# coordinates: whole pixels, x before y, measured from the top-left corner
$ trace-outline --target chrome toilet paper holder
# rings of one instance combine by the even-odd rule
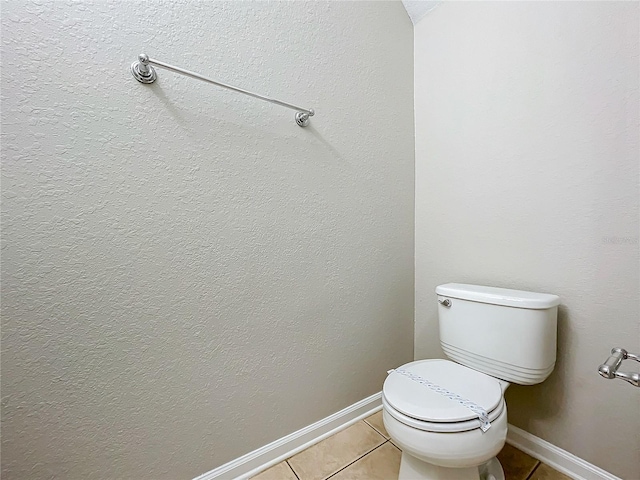
[[[623,360],[630,359],[640,362],[640,356],[629,352],[621,348],[612,348],[611,354],[605,362],[599,366],[598,371],[601,376],[607,379],[621,379],[631,384],[636,387],[640,387],[640,373],[623,372],[619,372],[618,369]]]

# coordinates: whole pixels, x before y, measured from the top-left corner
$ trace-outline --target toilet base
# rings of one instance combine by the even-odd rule
[[[398,480],[505,480],[504,472],[498,459],[494,457],[488,462],[478,467],[456,468],[441,467],[436,465],[430,464],[403,452],[402,455]]]
[[[498,459],[495,457],[488,462],[484,464],[479,467],[480,479],[483,480],[505,480],[505,475],[501,465]]]

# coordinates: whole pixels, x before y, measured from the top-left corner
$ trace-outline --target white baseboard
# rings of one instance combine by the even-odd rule
[[[213,480],[246,479],[278,463],[372,414],[382,409],[381,400],[381,391],[321,420],[249,453],[195,478],[194,480]]]
[[[519,428],[509,424],[508,429],[507,442],[513,446],[570,477],[575,480],[621,480],[621,479],[606,471],[538,437]]]

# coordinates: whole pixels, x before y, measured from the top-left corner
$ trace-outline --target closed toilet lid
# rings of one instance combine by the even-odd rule
[[[437,388],[430,388],[406,376],[393,372],[384,381],[383,392],[384,398],[396,410],[409,417],[428,422],[460,422],[477,418],[477,414],[462,403],[440,393]],[[398,368],[420,377],[479,406],[489,413],[496,409],[502,400],[502,391],[499,381],[485,374],[447,360],[432,359],[413,362]]]

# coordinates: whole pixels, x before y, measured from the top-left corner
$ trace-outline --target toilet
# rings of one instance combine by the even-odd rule
[[[543,382],[553,370],[556,358],[557,310],[560,299],[555,295],[475,285],[449,283],[436,287],[441,346],[449,360],[437,359],[417,360],[390,371],[384,383],[382,396],[384,424],[392,440],[402,451],[399,480],[504,480],[504,473],[496,456],[505,444],[507,432],[507,409],[503,395],[510,384],[531,385]]]

